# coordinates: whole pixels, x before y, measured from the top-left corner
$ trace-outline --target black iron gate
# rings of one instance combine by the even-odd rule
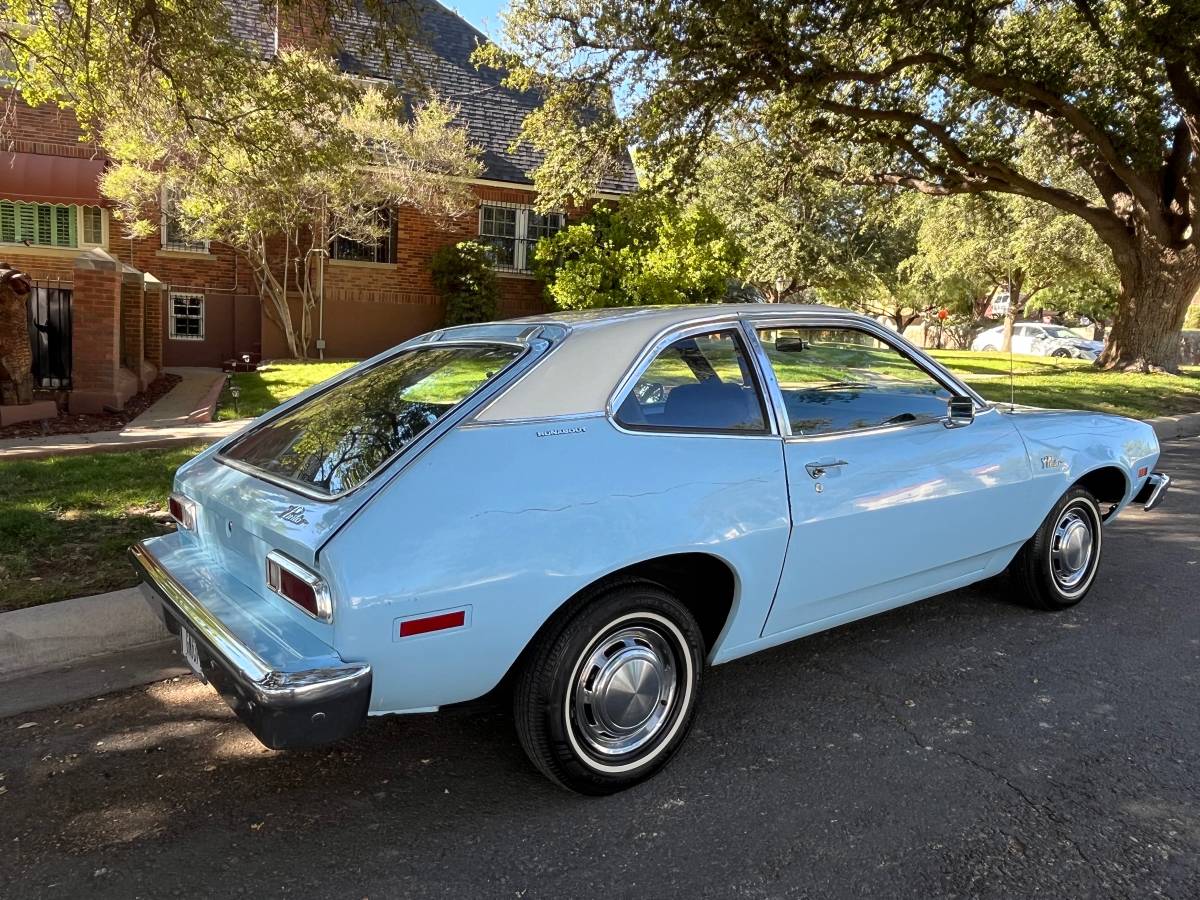
[[[71,308],[72,288],[35,283],[28,297],[30,337],[33,357],[33,374],[38,388],[65,389],[71,387],[72,358],[72,312]]]

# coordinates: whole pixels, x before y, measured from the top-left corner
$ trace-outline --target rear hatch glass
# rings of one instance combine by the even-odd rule
[[[225,449],[222,457],[330,496],[354,489],[435,422],[517,359],[525,349],[517,345],[481,343],[421,346],[405,350],[326,389],[258,427]]]

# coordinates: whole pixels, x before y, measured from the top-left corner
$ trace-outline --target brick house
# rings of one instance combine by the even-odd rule
[[[133,240],[121,236],[96,185],[104,164],[95,147],[81,143],[74,117],[53,107],[31,108],[16,98],[5,152],[0,152],[0,260],[31,274],[37,288],[31,301],[36,374],[45,388],[71,387],[70,407],[84,412],[122,404],[164,366],[215,366],[249,352],[275,358],[288,353],[281,332],[263,313],[249,269],[231,248],[183,241],[166,213],[157,237]],[[421,76],[440,96],[461,106],[460,122],[482,151],[483,175],[472,184],[479,206],[448,229],[408,207],[389,212],[389,235],[376,246],[336,240],[325,263],[319,349],[329,358],[367,356],[442,324],[444,311],[428,274],[431,256],[438,247],[477,236],[495,245],[501,290],[500,315],[504,318],[543,310],[543,286],[527,272],[532,243],[564,226],[565,213],[535,214],[530,173],[540,160],[531,147],[511,147],[526,114],[537,107],[537,96],[502,87],[498,72],[477,70],[469,57],[484,36],[459,16],[432,0],[421,0]],[[255,5],[237,4],[234,19],[239,36],[270,57],[281,44],[304,36]],[[399,62],[386,63],[378,53],[343,49],[338,60],[343,70],[360,78],[394,82],[403,77]],[[335,22],[343,48],[366,47],[363,22]],[[637,186],[631,164],[619,178],[604,185],[600,196],[619,196]]]

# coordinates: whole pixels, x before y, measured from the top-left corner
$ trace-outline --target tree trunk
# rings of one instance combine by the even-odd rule
[[[1014,274],[1010,274],[1007,279],[1007,286],[1009,297],[1008,311],[1004,319],[1004,328],[1001,352],[1011,353],[1013,330],[1019,308],[1020,293],[1023,283],[1023,274],[1019,272]]]
[[[1121,292],[1108,340],[1097,364],[1104,369],[1146,372],[1154,371],[1177,373],[1180,350],[1180,335],[1188,307],[1200,289],[1200,250],[1194,244],[1181,250],[1163,247],[1148,241],[1131,252],[1114,254],[1121,281]]]

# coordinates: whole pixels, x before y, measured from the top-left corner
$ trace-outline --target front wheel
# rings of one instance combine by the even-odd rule
[[[1096,499],[1085,489],[1077,487],[1067,492],[1055,506],[1034,535],[1020,550],[1012,565],[1012,571],[1026,601],[1034,607],[1050,610],[1064,609],[1079,603],[1091,588],[1099,565],[1102,547],[1102,516]]]
[[[533,762],[545,775],[568,789],[595,795],[613,793],[645,780],[662,768],[682,743],[694,717],[704,662],[704,644],[699,627],[689,610],[671,594],[652,583],[634,582],[609,588],[551,626],[537,639],[520,674],[514,694],[514,715],[520,742]]]
[[[1071,356],[1070,352],[1064,349],[1056,349],[1051,355],[1057,358],[1068,358]]]

